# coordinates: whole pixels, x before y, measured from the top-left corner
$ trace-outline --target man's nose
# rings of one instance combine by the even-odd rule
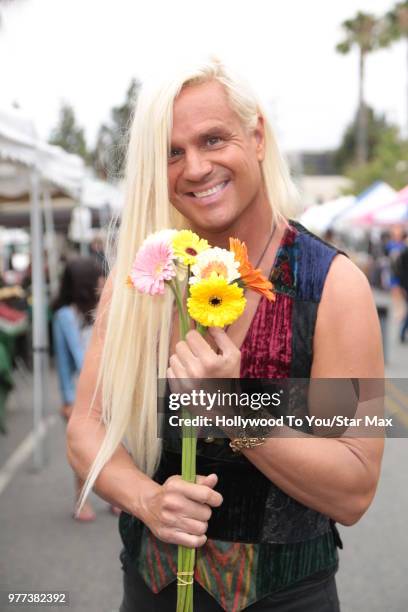
[[[191,150],[185,152],[184,179],[192,181],[197,182],[201,180],[206,176],[211,173],[212,169],[212,165],[205,152],[201,152],[196,150]]]

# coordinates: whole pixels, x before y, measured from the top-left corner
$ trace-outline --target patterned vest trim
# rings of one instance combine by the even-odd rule
[[[329,518],[303,505],[283,492],[242,455],[233,454],[226,440],[218,440],[212,445],[199,440],[197,446],[197,474],[216,472],[220,478],[217,488],[223,496],[223,506],[214,510],[208,526],[206,545],[197,550],[196,579],[228,612],[237,612],[278,589],[285,588],[321,570],[337,567],[338,559],[336,545],[340,545],[338,534]],[[271,303],[262,298],[241,349],[241,378],[310,378],[313,355],[313,338],[318,306],[329,267],[338,251],[311,234],[301,224],[291,221],[279,247],[271,278],[275,286],[276,301]],[[158,592],[176,578],[177,547],[158,541],[138,519],[123,512],[118,523],[124,547],[122,562],[140,573],[153,591]],[[180,473],[180,446],[178,441],[164,441],[161,462],[154,479],[162,484],[171,474]]]

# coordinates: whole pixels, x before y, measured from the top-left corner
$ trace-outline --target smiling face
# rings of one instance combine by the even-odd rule
[[[260,164],[264,154],[264,136],[262,119],[259,119],[255,130],[250,131],[244,126],[236,113],[231,109],[225,90],[219,82],[211,81],[202,84],[189,86],[183,89],[174,104],[173,123],[168,168],[169,199],[176,209],[191,222],[193,229],[207,233],[216,233],[234,229],[249,221],[259,207],[266,205]]]

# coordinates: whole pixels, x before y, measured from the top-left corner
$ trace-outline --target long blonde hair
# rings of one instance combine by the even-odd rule
[[[137,467],[152,477],[160,461],[161,441],[157,436],[156,386],[158,377],[165,378],[168,363],[172,308],[172,298],[170,290],[164,297],[144,296],[126,287],[126,279],[137,251],[147,235],[160,229],[188,227],[188,221],[179,215],[169,203],[167,181],[167,163],[174,102],[183,87],[214,80],[218,81],[225,87],[231,106],[248,129],[254,128],[260,115],[265,119],[265,156],[262,166],[263,179],[275,223],[287,218],[296,211],[296,193],[286,165],[280,154],[272,129],[259,103],[245,82],[238,78],[217,59],[210,59],[178,71],[174,78],[167,78],[159,84],[143,87],[138,98],[131,127],[126,166],[126,196],[118,239],[112,294],[97,385],[102,389],[102,419],[106,427],[106,435],[85,482],[80,501],[82,505],[104,465],[108,462],[120,443],[124,441]]]

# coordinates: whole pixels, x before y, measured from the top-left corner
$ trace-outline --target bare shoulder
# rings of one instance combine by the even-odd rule
[[[352,377],[383,377],[383,363],[381,333],[374,298],[367,278],[346,256],[338,255],[334,259],[327,275],[318,311],[314,341],[313,375],[324,377]]]
[[[367,278],[363,272],[346,256],[339,254],[334,258],[327,275],[322,296],[322,302],[326,302],[330,297],[334,297],[342,302],[346,302],[350,303],[350,300],[359,299],[364,299],[374,303],[370,286]]]
[[[376,310],[372,292],[368,280],[362,271],[349,259],[345,256],[340,254],[335,257],[328,272],[324,286],[320,305],[318,318],[321,324],[326,318],[338,317],[345,322],[350,322],[349,317],[353,319],[359,318],[360,314],[364,312],[367,315],[375,314],[376,319]]]

